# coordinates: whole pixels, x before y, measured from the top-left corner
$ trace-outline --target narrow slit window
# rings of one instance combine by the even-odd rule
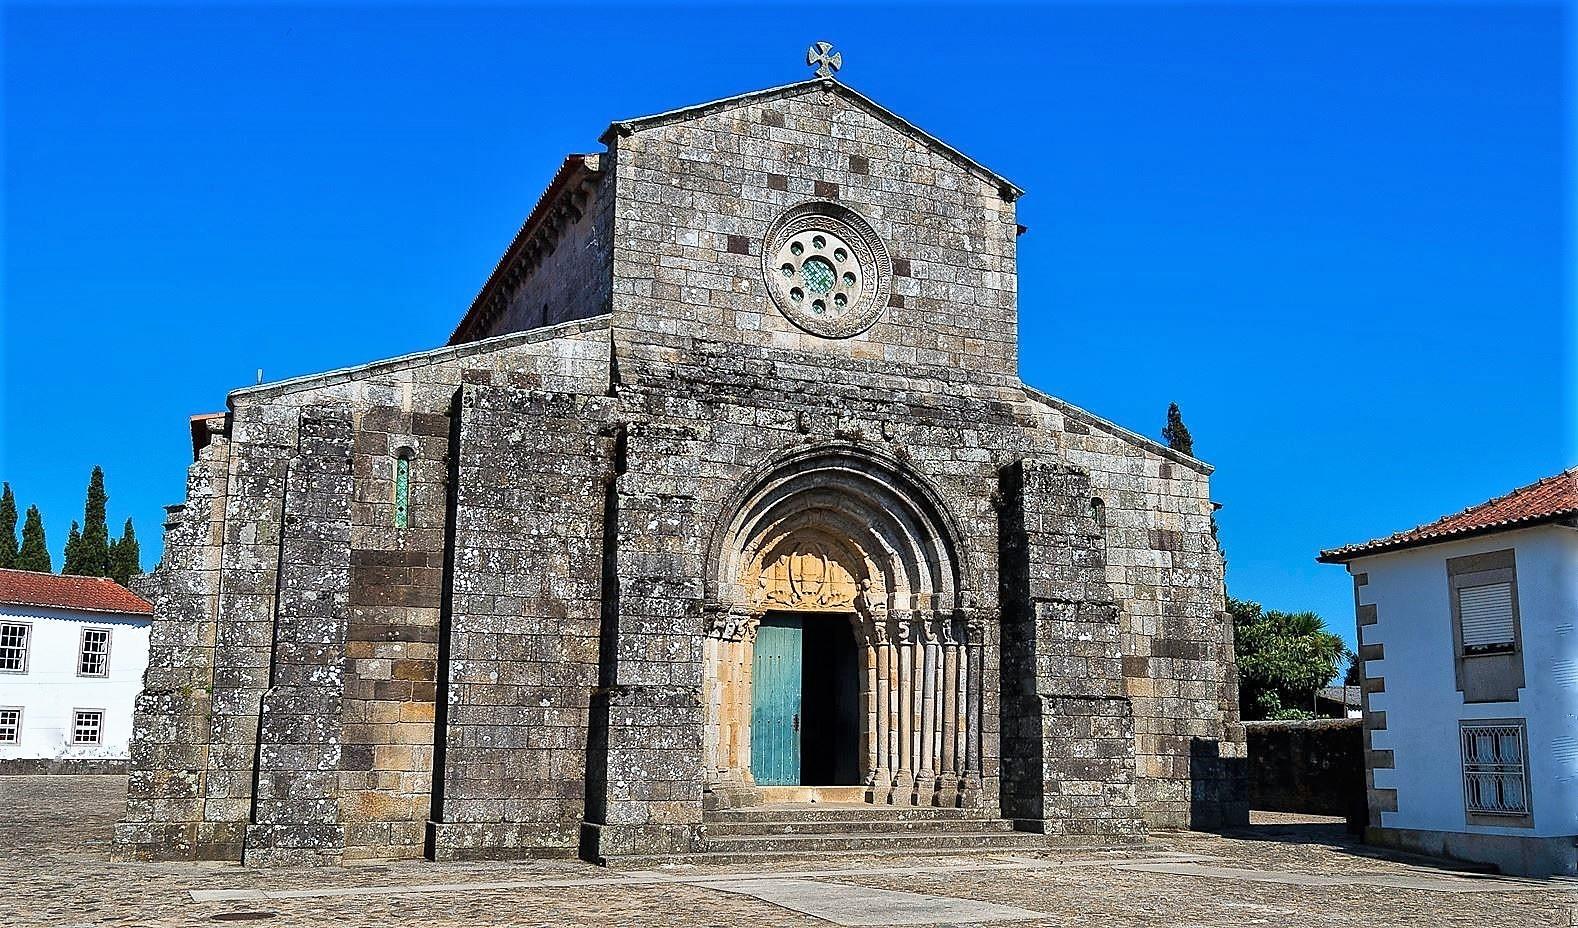
[[[1465,654],[1504,652],[1514,649],[1514,618],[1512,586],[1508,581],[1475,586],[1462,587],[1457,590],[1459,611],[1461,622],[1463,649]]]
[[[394,500],[395,508],[394,523],[396,528],[407,528],[409,524],[409,474],[410,460],[408,456],[402,455],[395,460]]]

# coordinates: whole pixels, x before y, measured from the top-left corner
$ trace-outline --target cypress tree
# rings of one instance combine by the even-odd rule
[[[122,536],[111,544],[111,577],[121,584],[126,585],[132,577],[142,573],[140,562],[140,549],[132,521],[129,517],[125,523]]]
[[[96,466],[93,470],[87,492],[79,551],[80,570],[73,572],[81,575],[102,577],[111,575],[111,560],[106,511],[107,500],[102,469]]]
[[[13,568],[18,556],[18,542],[16,534],[18,515],[14,493],[7,482],[0,493],[0,568]]]
[[[61,574],[72,575],[83,575],[81,534],[79,525],[74,519],[71,524],[64,550],[64,561]]]
[[[1166,426],[1162,432],[1162,437],[1169,447],[1184,454],[1193,455],[1193,443],[1191,434],[1184,423],[1177,403],[1171,403],[1168,409]]]
[[[14,565],[15,569],[48,572],[52,572],[52,562],[47,548],[43,524],[37,506],[30,506],[27,511],[22,532],[20,549]]]

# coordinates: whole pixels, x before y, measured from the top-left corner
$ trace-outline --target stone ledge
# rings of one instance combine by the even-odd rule
[[[26,776],[45,775],[96,776],[100,775],[125,776],[129,773],[130,760],[126,758],[14,758],[0,760],[0,776]]]

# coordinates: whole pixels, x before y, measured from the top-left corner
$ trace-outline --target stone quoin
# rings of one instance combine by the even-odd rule
[[[490,858],[580,854],[592,860],[704,851],[709,825],[783,796],[833,795],[886,808],[945,810],[1052,842],[1136,840],[1148,828],[1213,827],[1246,821],[1244,742],[1206,465],[1022,384],[1017,370],[1016,186],[832,78],[814,79],[611,125],[600,153],[567,157],[444,348],[231,393],[226,413],[195,418],[186,502],[169,510],[163,563],[146,588],[157,608],[146,688],[138,702],[127,813],[114,838],[119,857],[302,864],[373,858]],[[812,61],[831,72],[842,60],[813,47]]]

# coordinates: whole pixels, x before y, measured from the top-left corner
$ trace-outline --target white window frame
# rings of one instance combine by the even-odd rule
[[[32,636],[33,627],[31,622],[11,620],[0,621],[0,633],[3,633],[4,627],[20,627],[22,631],[21,644],[17,646],[21,653],[21,666],[17,668],[8,668],[0,667],[0,674],[27,674],[30,664]]]
[[[73,723],[71,728],[69,745],[74,746],[97,746],[103,744],[104,730],[105,710],[93,708],[73,708],[72,713]],[[79,740],[78,735],[82,725],[81,715],[92,714],[98,716],[93,728],[94,738],[90,741]]]
[[[1524,719],[1461,720],[1459,738],[1462,761],[1464,807],[1469,824],[1532,827],[1533,801],[1528,765],[1527,725]],[[1515,761],[1498,756],[1484,757],[1477,754],[1476,737],[1485,733],[1492,734],[1491,744],[1496,745],[1503,743],[1502,738],[1510,735],[1519,755]],[[1507,783],[1517,783],[1522,799],[1521,807],[1511,806],[1500,800],[1485,801],[1486,788],[1490,787],[1499,797],[1505,797]]]
[[[0,745],[14,745],[20,743],[20,738],[24,711],[22,706],[0,706],[0,713],[15,713],[16,717],[10,739],[0,736]],[[0,735],[4,732],[6,726],[0,725]]]
[[[79,637],[79,647],[77,657],[76,676],[90,678],[104,678],[109,676],[112,635],[112,628],[103,626],[84,626],[81,630]],[[84,659],[87,655],[86,649],[89,632],[104,632],[104,645],[100,672],[88,672],[83,669]]]

